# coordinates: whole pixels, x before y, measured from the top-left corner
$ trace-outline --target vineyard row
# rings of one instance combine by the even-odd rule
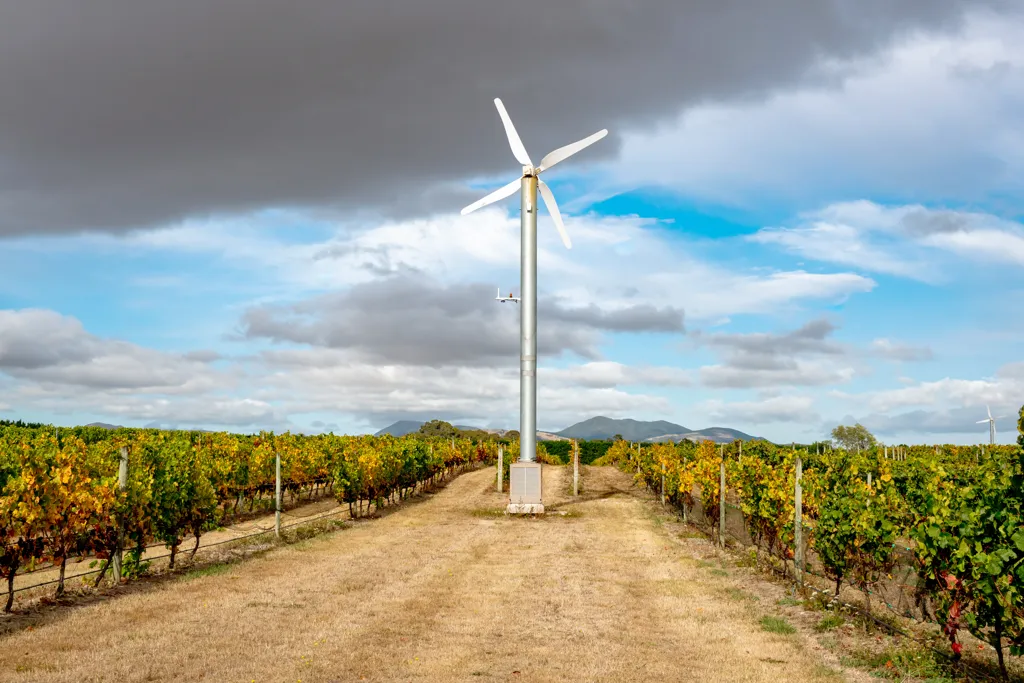
[[[15,576],[48,564],[59,567],[56,594],[63,594],[65,569],[68,560],[90,556],[104,562],[97,585],[113,561],[117,575],[122,570],[120,559],[124,550],[123,576],[131,576],[148,546],[163,544],[168,549],[171,569],[181,547],[189,538],[195,538],[194,553],[203,534],[238,519],[275,508],[278,456],[280,459],[282,490],[294,498],[333,495],[355,519],[374,507],[406,498],[416,487],[431,484],[477,462],[494,462],[498,446],[495,442],[473,443],[465,439],[278,434],[241,435],[151,430],[118,430],[96,438],[54,434],[54,430],[8,427],[0,432],[0,566],[8,585],[7,612],[12,608]],[[517,456],[515,445],[505,447],[507,462]]]
[[[757,442],[717,445],[710,442],[644,445],[616,442],[596,464],[616,464],[686,514],[696,510],[720,539],[727,506],[741,511],[744,529],[758,551],[792,565],[796,578],[813,569],[807,558],[808,549],[837,594],[845,584],[862,592],[870,611],[870,597],[884,581],[890,581],[898,565],[909,560],[916,600],[925,605],[924,612],[942,628],[956,659],[963,648],[957,634],[963,629],[994,647],[1005,676],[1004,651],[1016,656],[1024,653],[1024,412],[1021,408],[1019,445],[979,447],[907,447],[894,452],[884,447],[860,452],[834,451],[812,452]],[[796,502],[798,489],[801,502],[798,516]]]

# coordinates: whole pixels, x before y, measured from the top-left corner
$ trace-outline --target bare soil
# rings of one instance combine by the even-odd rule
[[[502,514],[507,495],[495,493],[491,468],[464,474],[437,493],[378,519],[272,550],[242,562],[160,582],[58,611],[0,638],[0,681],[303,681],[615,681],[817,681],[864,680],[861,674],[843,669],[807,637],[766,632],[760,617],[779,613],[772,601],[743,593],[732,574],[716,569],[683,539],[659,504],[633,487],[628,476],[612,468],[582,467],[583,494],[574,500],[570,493],[572,468],[544,466],[545,517],[513,519]]]

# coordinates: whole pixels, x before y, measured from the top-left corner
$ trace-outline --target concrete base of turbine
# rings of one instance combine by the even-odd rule
[[[540,463],[534,462],[515,462],[510,465],[510,499],[506,510],[506,514],[544,514],[544,507],[542,501],[542,468]]]
[[[510,503],[506,509],[506,514],[524,515],[529,514],[544,514],[545,510],[543,504],[518,504]]]

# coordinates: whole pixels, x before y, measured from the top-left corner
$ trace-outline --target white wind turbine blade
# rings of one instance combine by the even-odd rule
[[[516,190],[521,188],[521,177],[498,189],[470,205],[462,209],[461,214],[466,215],[471,212],[512,195]]]
[[[553,194],[547,184],[538,178],[538,188],[544,202],[545,203],[566,248],[571,250],[571,242],[566,230],[559,210],[554,198]]]
[[[978,421],[977,424],[986,423],[987,423],[991,420],[987,419],[983,419],[985,420]]]
[[[557,149],[547,154],[542,160],[537,170],[539,173],[550,168],[556,164],[564,160],[598,141],[606,136],[608,132],[607,129],[603,129],[588,137]]]
[[[532,162],[502,102],[499,98],[495,98],[494,102],[497,108],[503,123],[510,146],[516,159],[524,166],[533,166]]]
[[[986,406],[987,412],[989,419],[992,419],[990,408],[987,404]]]

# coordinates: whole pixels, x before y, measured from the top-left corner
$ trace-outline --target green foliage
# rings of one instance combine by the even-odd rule
[[[858,423],[853,426],[838,426],[832,430],[831,434],[833,441],[838,448],[854,451],[860,450],[865,451],[875,446],[877,442],[875,437],[862,425]]]
[[[844,625],[845,621],[844,616],[834,613],[824,615],[819,622],[815,626],[815,630],[819,632],[824,632],[836,629]]]
[[[814,533],[814,545],[826,572],[836,583],[836,593],[844,580],[862,590],[870,606],[870,590],[890,571],[896,562],[895,543],[902,529],[899,522],[903,515],[902,498],[893,482],[888,461],[875,459],[868,455],[839,451],[823,457],[824,468],[820,473],[814,493],[818,501],[818,511]],[[868,472],[873,474],[872,484],[867,483]]]
[[[590,465],[606,454],[613,444],[610,440],[581,440],[577,441],[580,451],[580,465]],[[572,440],[565,441],[545,441],[543,444],[548,453],[559,458],[563,463],[571,464]]]
[[[567,441],[547,441],[543,444],[548,454],[558,459],[563,464],[571,463],[573,441],[565,440]]]
[[[419,428],[419,433],[427,436],[444,437],[453,437],[457,435],[458,431],[454,426],[447,422],[435,419],[425,423]]]
[[[897,561],[896,548],[916,540],[920,592],[931,600],[956,653],[960,652],[955,633],[962,628],[998,647],[1002,666],[1002,650],[1008,645],[1012,654],[1024,653],[1024,496],[1024,446],[903,446],[880,448],[875,444],[858,452],[847,449],[819,453],[801,452],[760,441],[738,444],[686,443],[643,445],[638,453],[625,442],[615,442],[599,464],[616,465],[657,494],[664,475],[666,497],[685,514],[697,504],[714,532],[723,495],[719,490],[720,462],[726,464],[727,504],[739,507],[755,545],[788,559],[793,557],[795,457],[803,459],[803,512],[805,538],[838,589],[845,583],[860,589],[870,610],[873,589],[889,576]],[[1018,421],[1024,443],[1024,407]]]
[[[796,633],[796,629],[784,618],[770,615],[766,615],[761,618],[759,623],[764,631],[771,633],[783,635],[790,635]]]
[[[597,441],[589,440],[584,441],[579,441],[580,453],[580,461],[582,465],[589,465],[593,464],[595,460],[604,456],[612,445],[612,442],[601,440]]]
[[[0,421],[0,427],[16,427],[28,429],[38,429],[49,426],[40,423],[27,423],[20,419],[15,421],[14,421],[4,419]]]
[[[946,477],[944,467],[938,463],[931,464],[921,518],[913,530],[923,577],[936,596],[937,611],[956,654],[960,649],[955,637],[961,627],[998,648],[1002,667],[1002,641],[1009,641],[1012,654],[1021,654],[1024,643],[1024,493],[1024,469],[1021,453],[1007,457],[991,457],[978,464],[967,476],[954,483]]]
[[[170,548],[172,566],[185,539],[194,538],[193,554],[203,533],[239,515],[272,508],[277,454],[281,456],[282,490],[294,500],[329,489],[340,501],[375,503],[377,507],[407,495],[414,486],[433,482],[472,462],[494,462],[497,445],[493,440],[474,443],[467,439],[419,436],[347,437],[262,433],[250,436],[198,432],[87,428],[65,429],[58,439],[52,427],[33,429],[20,425],[0,426],[0,571],[8,583],[8,611],[13,603],[13,577],[18,571],[44,562],[63,567],[69,558],[91,556],[106,570],[107,561],[119,547],[126,548],[122,576],[130,579],[144,572],[149,563],[139,561],[146,546],[158,541]],[[127,480],[122,490],[118,478],[122,447],[128,454]]]

